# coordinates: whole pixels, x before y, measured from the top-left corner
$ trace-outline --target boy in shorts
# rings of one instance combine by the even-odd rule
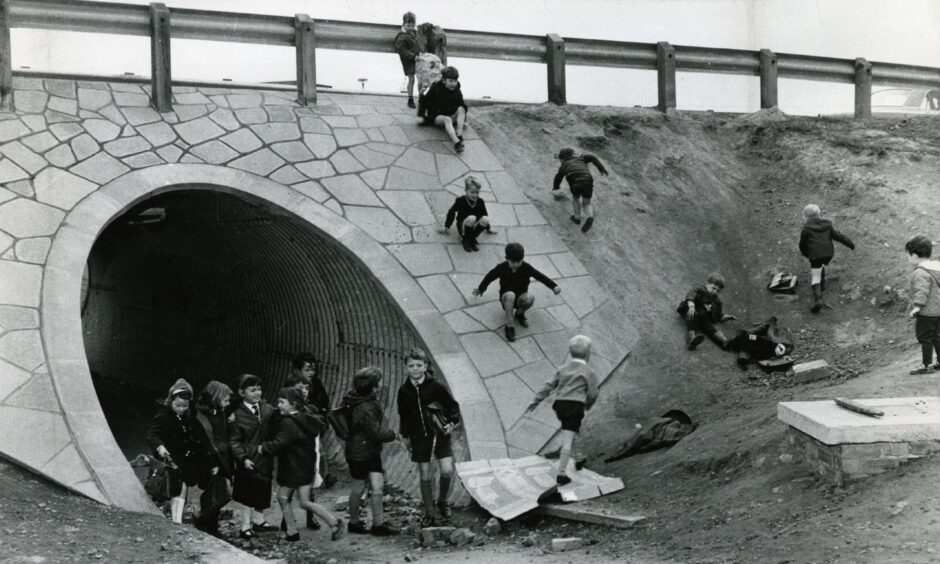
[[[908,316],[915,318],[915,332],[917,340],[922,349],[922,366],[909,372],[913,375],[927,374],[936,371],[940,362],[940,261],[931,260],[933,243],[926,236],[915,236],[905,244],[905,249],[908,254],[908,262],[915,267],[911,276],[910,302],[913,306]],[[934,350],[937,354],[938,364],[934,364]]]
[[[799,249],[802,255],[810,261],[811,273],[811,286],[814,298],[814,304],[811,309],[811,313],[818,313],[823,307],[827,307],[822,298],[822,294],[826,289],[825,266],[829,264],[834,255],[833,239],[854,250],[855,245],[849,238],[834,228],[831,221],[820,217],[820,207],[815,204],[809,204],[803,208],[804,224],[801,233],[799,244]]]
[[[480,233],[484,231],[492,232],[487,215],[486,203],[478,196],[482,185],[474,176],[470,175],[465,178],[465,195],[456,197],[453,204],[446,214],[444,225],[439,232],[446,235],[456,219],[457,227],[464,250],[468,252],[479,250],[477,239]]]
[[[415,80],[415,59],[420,52],[416,30],[416,17],[414,13],[409,11],[403,15],[403,24],[399,32],[396,36],[394,43],[395,50],[399,55],[404,74],[408,79],[408,84],[407,88],[408,92],[407,107],[412,108],[416,107],[413,96]]]
[[[408,379],[400,385],[397,395],[397,404],[400,421],[400,433],[403,443],[410,452],[412,461],[418,464],[422,500],[425,511],[420,523],[422,528],[435,525],[432,475],[430,462],[432,453],[438,461],[440,473],[437,505],[441,518],[447,521],[453,513],[447,502],[454,472],[453,452],[450,434],[436,434],[429,421],[428,404],[438,403],[449,421],[459,421],[459,405],[445,386],[429,373],[426,353],[421,348],[412,348],[404,358]]]
[[[585,412],[592,407],[598,396],[598,385],[593,369],[588,365],[591,348],[591,340],[587,336],[578,335],[569,340],[569,358],[543,386],[526,409],[526,413],[532,412],[551,392],[556,393],[553,408],[561,424],[561,437],[562,443],[558,464],[558,473],[556,477],[556,485],[562,486],[572,482],[566,471],[575,439],[579,433]]]
[[[515,324],[517,320],[522,327],[529,327],[525,312],[533,306],[535,298],[528,293],[530,279],[534,278],[552,290],[556,295],[561,293],[561,288],[551,279],[523,260],[525,255],[524,247],[520,243],[514,242],[508,244],[505,249],[506,261],[499,264],[487,273],[477,288],[472,290],[473,296],[481,296],[492,281],[499,279],[500,287],[500,300],[506,316],[505,334],[507,340],[511,342],[515,340]]]
[[[556,157],[562,162],[553,182],[553,191],[557,191],[560,187],[562,179],[567,179],[572,196],[572,202],[573,214],[570,219],[576,224],[581,224],[581,211],[586,217],[581,230],[584,234],[590,229],[593,223],[593,207],[591,201],[593,194],[593,177],[589,171],[588,164],[594,164],[602,175],[608,176],[608,172],[601,162],[594,156],[587,153],[577,156],[573,148],[562,148]]]
[[[723,303],[718,295],[725,286],[725,278],[720,273],[713,273],[708,276],[705,285],[692,288],[677,308],[677,313],[683,317],[687,330],[687,348],[691,351],[703,342],[706,336],[712,339],[723,349],[727,350],[731,341],[713,325],[726,321],[736,319],[736,316],[723,313]]]

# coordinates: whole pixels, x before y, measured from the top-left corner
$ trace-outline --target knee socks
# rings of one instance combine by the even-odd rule
[[[170,499],[171,515],[171,519],[173,523],[181,524],[182,520],[183,512],[185,504],[185,498],[181,497],[174,497]]]
[[[559,459],[558,464],[558,474],[562,475],[566,475],[566,470],[571,453],[570,447],[563,447],[560,451]]]
[[[433,510],[433,497],[432,480],[420,480],[420,486],[422,501],[426,512],[430,514]]]
[[[355,523],[360,522],[360,502],[363,489],[354,487],[350,491],[348,507],[350,519],[350,523]]]
[[[370,504],[372,511],[372,526],[383,524],[384,522],[383,493],[372,491],[370,498]]]
[[[437,503],[440,505],[446,504],[449,496],[452,479],[452,476],[446,476],[441,474],[439,482],[439,494]]]

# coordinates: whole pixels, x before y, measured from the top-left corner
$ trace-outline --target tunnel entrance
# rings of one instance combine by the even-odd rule
[[[397,429],[398,419],[394,403],[397,387],[406,377],[401,353],[423,344],[411,324],[367,268],[330,236],[284,209],[248,196],[237,196],[199,185],[146,198],[110,223],[97,239],[88,258],[81,313],[85,348],[94,386],[112,433],[128,459],[149,450],[144,439],[147,425],[169,386],[178,378],[186,378],[197,391],[213,378],[233,386],[237,375],[248,372],[263,377],[266,397],[270,402],[288,377],[290,356],[309,351],[319,359],[321,376],[335,406],[350,387],[354,371],[370,364],[381,368],[386,377],[381,399],[391,429]],[[418,479],[404,449],[395,444],[385,449],[385,465],[390,485],[412,490]],[[325,450],[335,469],[344,467],[342,443],[329,434]],[[466,457],[466,441],[457,440],[457,459]]]

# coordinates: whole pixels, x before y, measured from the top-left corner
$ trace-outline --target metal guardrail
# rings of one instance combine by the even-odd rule
[[[301,13],[294,17],[167,8],[163,4],[137,5],[71,0],[0,0],[0,95],[6,108],[12,88],[9,28],[29,28],[152,37],[154,107],[165,110],[171,107],[169,43],[174,38],[288,46],[298,49],[298,97],[302,103],[316,103],[316,48],[375,52],[393,52],[392,40],[399,26],[330,20],[313,20]],[[539,63],[548,65],[548,100],[560,104],[566,103],[565,65],[627,68],[657,71],[660,110],[675,109],[675,72],[689,72],[760,76],[762,109],[777,106],[777,77],[852,84],[856,85],[855,116],[870,117],[871,84],[940,87],[940,68],[790,54],[776,54],[766,49],[759,51],[640,43],[560,37],[554,34],[543,36],[448,30],[448,54],[459,57]]]

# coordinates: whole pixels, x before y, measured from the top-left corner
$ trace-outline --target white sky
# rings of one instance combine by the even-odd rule
[[[430,21],[446,28],[542,35],[555,32],[563,36],[642,42],[668,41],[674,44],[776,51],[930,66],[940,66],[940,0],[651,0],[463,0],[454,3],[437,0],[167,0],[168,6],[238,12],[260,12],[287,16],[304,12],[315,18],[398,24],[404,11],[415,11],[419,22]],[[127,71],[149,76],[149,38],[13,29],[13,66],[73,73],[119,74]],[[283,47],[177,40],[173,42],[172,62],[174,78],[257,82],[294,79],[294,49]],[[539,102],[546,99],[545,65],[484,60],[451,58],[450,63],[458,67],[466,97]],[[653,105],[657,102],[655,72],[568,66],[568,102],[584,104]],[[360,90],[359,78],[368,78],[365,89],[370,92],[398,92],[404,82],[397,56],[389,54],[318,50],[318,82],[346,90]],[[753,111],[759,107],[758,78],[679,73],[677,93],[679,109],[713,109],[719,111]],[[852,112],[853,86],[781,79],[780,107],[789,113]],[[142,0],[122,0],[129,3],[148,4]]]

